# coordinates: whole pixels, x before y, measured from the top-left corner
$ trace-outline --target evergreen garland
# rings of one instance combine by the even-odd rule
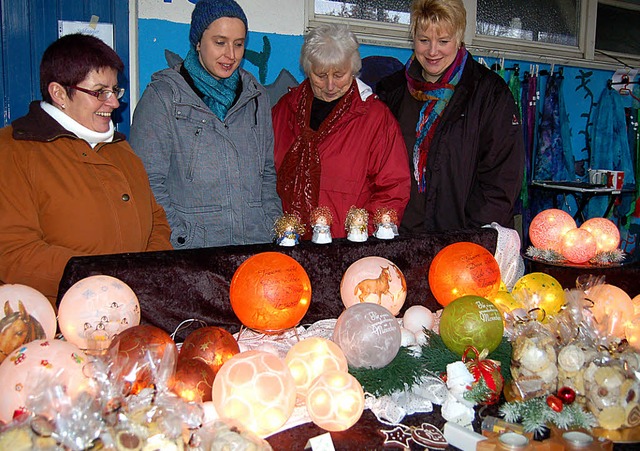
[[[408,348],[402,346],[392,362],[382,368],[357,368],[349,367],[349,371],[360,383],[365,391],[377,397],[388,395],[398,391],[403,391],[420,382],[422,376],[438,376],[446,372],[446,365],[462,359],[446,347],[439,334],[425,328],[424,332],[427,337],[426,343],[420,346],[421,352],[418,356]],[[501,363],[501,372],[506,382],[511,380],[510,368],[511,358],[511,343],[504,337],[496,350],[487,357]]]
[[[489,388],[485,380],[480,378],[477,383],[473,384],[470,390],[464,393],[463,396],[464,399],[471,402],[475,404],[480,404],[486,402],[493,394]]]
[[[529,246],[525,254],[532,259],[545,261],[550,263],[561,264],[569,263],[561,254],[554,250],[537,248],[533,246]],[[623,250],[618,248],[610,251],[603,251],[597,252],[593,258],[589,260],[589,265],[600,266],[605,266],[622,262],[625,258],[625,254]]]
[[[525,432],[535,432],[542,433],[545,427],[551,423],[562,429],[575,428],[573,427],[589,429],[597,425],[595,417],[590,413],[585,411],[576,403],[568,405],[563,405],[563,409],[559,413],[547,406],[546,397],[538,397],[523,401],[516,401],[503,404],[500,408],[500,413],[504,415],[505,421],[515,423],[521,422],[524,428]]]

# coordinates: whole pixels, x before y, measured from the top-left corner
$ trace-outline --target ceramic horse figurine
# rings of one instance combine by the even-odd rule
[[[393,296],[389,289],[391,277],[389,267],[381,267],[382,270],[378,278],[374,279],[365,279],[361,281],[355,286],[354,295],[355,295],[360,291],[359,299],[361,303],[365,301],[366,297],[373,294],[378,296],[378,304],[381,304],[381,299],[382,295],[387,294],[393,298]]]
[[[21,301],[18,302],[18,310],[14,312],[7,300],[4,306],[5,317],[0,320],[0,363],[13,351],[22,345],[37,339],[45,339],[46,335],[42,326],[38,320],[29,314]]]

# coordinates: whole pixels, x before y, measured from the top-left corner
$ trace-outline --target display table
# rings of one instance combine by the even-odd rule
[[[241,325],[231,307],[229,299],[229,286],[236,269],[249,257],[261,252],[273,251],[285,253],[299,262],[306,271],[311,282],[312,294],[310,308],[301,323],[308,324],[327,318],[337,318],[344,309],[340,296],[340,284],[343,274],[350,265],[361,258],[369,256],[383,257],[393,262],[404,274],[407,284],[407,297],[400,315],[411,305],[422,304],[435,311],[441,308],[429,290],[428,273],[431,260],[443,247],[456,242],[467,241],[482,245],[493,254],[496,250],[497,234],[495,229],[486,228],[462,231],[398,237],[392,240],[380,240],[371,236],[365,243],[354,243],[342,238],[321,246],[307,241],[290,248],[271,244],[141,253],[120,254],[72,258],[66,267],[60,285],[58,301],[73,284],[83,278],[99,274],[111,275],[128,284],[138,296],[141,308],[142,323],[154,325],[172,334],[183,320],[198,319],[209,325],[222,327],[233,333],[237,332]],[[182,330],[176,336],[176,341],[183,341],[190,330]]]

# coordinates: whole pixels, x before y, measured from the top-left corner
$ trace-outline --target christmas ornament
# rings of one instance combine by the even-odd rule
[[[543,311],[543,322],[546,322],[546,318],[557,314],[565,303],[564,291],[560,283],[554,278],[547,274],[539,272],[534,272],[525,275],[516,282],[511,293],[516,301],[523,304],[528,309],[533,309],[537,308]]]
[[[53,339],[55,336],[57,325],[56,315],[53,307],[47,298],[37,290],[28,286],[19,284],[5,284],[0,286],[0,316],[0,320],[8,316],[7,310],[14,313],[20,311],[20,303],[22,303],[25,314],[33,318],[38,325],[31,326],[39,330],[41,328],[45,336],[39,336],[33,339]],[[25,340],[23,343],[29,342]]]
[[[456,299],[444,308],[440,319],[439,330],[444,344],[452,351],[461,356],[469,345],[479,349],[488,349],[490,353],[497,348],[502,339],[504,328],[502,317],[499,310],[488,300],[479,296],[468,295]]]
[[[58,321],[61,332],[65,339],[83,350],[100,353],[107,349],[115,336],[126,329],[138,325],[140,321],[140,306],[137,297],[131,288],[119,279],[105,275],[96,275],[84,278],[77,282],[63,295],[58,308]]]
[[[564,404],[570,404],[574,402],[576,397],[576,393],[572,388],[565,386],[566,387],[561,387],[558,391],[557,395],[559,399],[561,399]]]
[[[227,331],[219,327],[212,326],[208,326],[197,329],[189,334],[184,341],[181,347],[179,355],[179,361],[195,359],[200,360],[209,366],[215,376],[221,366],[234,355],[240,352],[238,344],[235,338]]]
[[[582,224],[579,228],[589,231],[596,241],[597,252],[607,252],[618,248],[620,241],[620,233],[618,228],[614,222],[605,218],[594,217],[589,219]]]
[[[385,307],[396,317],[404,303],[407,293],[407,288],[404,275],[394,263],[382,257],[370,256],[358,260],[349,266],[342,278],[340,288],[340,293],[343,304],[347,308],[357,303],[367,302],[376,303]]]
[[[171,390],[187,402],[202,402],[211,401],[212,386],[215,375],[214,371],[208,364],[201,360],[195,359],[183,359],[178,361],[175,374],[172,379],[171,384]]]
[[[428,277],[430,290],[440,305],[446,306],[455,299],[465,295],[475,295],[485,297],[493,296],[498,290],[501,282],[499,266],[493,255],[483,247],[474,243],[466,242],[459,242],[447,246],[438,252],[430,265]]]
[[[380,368],[391,362],[399,351],[401,342],[401,331],[397,320],[386,308],[380,305],[366,302],[352,305],[341,314],[336,322],[333,334],[333,341],[338,344],[344,353],[350,366],[357,367]]]
[[[595,239],[587,229],[576,228],[568,231],[561,237],[561,247],[560,251],[564,258],[570,262],[573,263],[579,264],[587,262],[595,256],[597,251],[597,245]]]
[[[284,425],[291,415],[295,406],[296,398],[296,391],[295,382],[285,362],[275,354],[263,351],[252,350],[236,354],[221,367],[213,383],[212,399],[216,410],[220,417],[235,420],[254,433],[262,437],[268,436]]]
[[[522,423],[526,433],[543,433],[551,423],[561,429],[589,429],[597,425],[595,418],[592,414],[584,410],[580,404],[576,403],[569,405],[563,407],[561,412],[555,411],[547,404],[546,397],[542,396],[522,401],[508,402],[501,405],[499,410],[500,414],[504,416],[505,421],[512,423]]]
[[[276,252],[263,252],[250,257],[241,264],[235,272],[230,285],[230,298],[232,309],[244,326],[265,333],[276,333],[295,327],[307,312],[311,298],[311,283],[305,270],[296,260],[284,254]]]
[[[333,432],[344,431],[354,425],[361,417],[364,407],[364,393],[362,387],[355,377],[345,371],[335,370],[330,370],[321,373],[313,382],[307,391],[305,404],[310,417],[315,424],[324,429]]]
[[[481,381],[485,389],[479,398],[473,399],[479,404],[488,405],[495,404],[499,400],[504,384],[504,379],[502,376],[499,362],[486,358],[486,350],[481,353],[474,347],[470,346],[463,352],[462,360],[471,374],[473,375],[476,385]]]
[[[524,308],[524,305],[516,300],[510,292],[506,290],[500,290],[492,297],[488,298],[500,311],[503,316],[507,313],[519,308]]]
[[[621,339],[625,337],[625,325],[634,310],[634,305],[629,295],[623,290],[616,286],[609,284],[599,284],[589,288],[586,292],[586,296],[593,304],[591,310],[601,333]]]
[[[429,309],[421,305],[415,305],[408,308],[405,312],[402,322],[404,328],[415,334],[422,334],[424,329],[431,330],[435,320],[434,315]]]
[[[576,222],[570,214],[560,209],[547,209],[537,214],[532,220],[529,227],[529,235],[531,242],[536,248],[561,252],[561,238],[568,231],[577,227]]]
[[[546,401],[547,405],[556,412],[561,412],[563,409],[563,403],[561,399],[557,396],[552,394],[552,395],[547,396]]]

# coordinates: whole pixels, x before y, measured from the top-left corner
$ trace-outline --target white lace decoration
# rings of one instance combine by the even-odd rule
[[[521,255],[521,242],[520,237],[517,231],[513,229],[503,227],[493,221],[491,224],[482,227],[491,227],[498,231],[498,237],[495,255],[494,256],[499,266],[502,280],[510,292],[518,280],[524,275],[525,269],[524,261]]]

